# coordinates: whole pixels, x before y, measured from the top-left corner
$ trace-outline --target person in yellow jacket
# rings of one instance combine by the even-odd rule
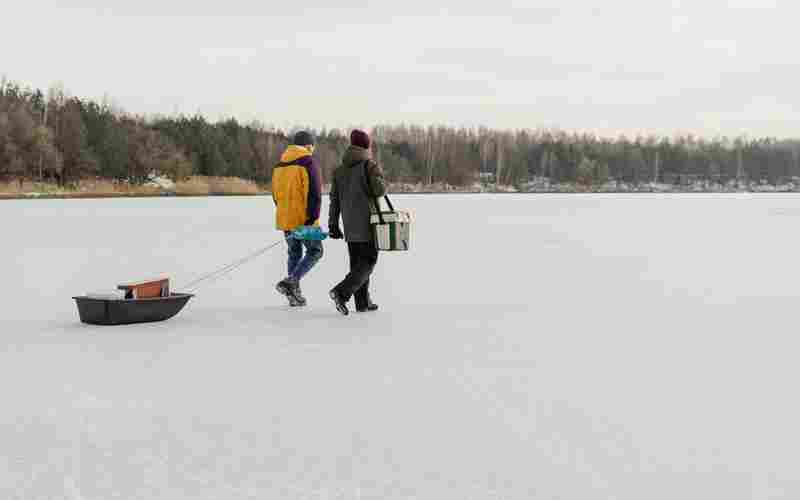
[[[317,263],[323,255],[322,241],[312,240],[301,240],[290,237],[292,232],[302,226],[318,226],[321,206],[321,178],[319,166],[313,157],[314,147],[314,138],[308,131],[300,131],[295,134],[292,142],[283,153],[279,162],[272,170],[272,193],[276,208],[276,228],[284,232],[288,246],[288,275],[276,284],[276,290],[287,297],[291,306],[302,306],[306,304],[300,288],[300,281]]]

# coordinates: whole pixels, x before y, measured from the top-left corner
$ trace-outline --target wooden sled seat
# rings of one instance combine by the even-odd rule
[[[169,278],[165,277],[161,277],[155,279],[119,284],[116,289],[125,291],[125,299],[139,299],[165,297],[170,297]]]

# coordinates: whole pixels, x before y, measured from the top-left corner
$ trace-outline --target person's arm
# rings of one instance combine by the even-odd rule
[[[307,167],[309,175],[308,197],[307,206],[307,220],[305,225],[313,225],[320,219],[321,197],[321,178],[319,164],[312,158],[309,166]]]
[[[330,200],[329,207],[329,211],[328,226],[330,228],[339,228],[340,208],[340,202],[335,172],[332,176],[331,186],[329,196]]]
[[[376,163],[371,160],[368,164],[368,183],[369,181],[372,195],[378,198],[384,196],[387,191],[387,187],[382,168]]]
[[[275,196],[275,175],[277,167],[278,166],[273,166],[270,178],[270,188],[273,201],[276,207],[279,205]]]

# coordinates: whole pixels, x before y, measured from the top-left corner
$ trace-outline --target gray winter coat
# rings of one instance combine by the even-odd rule
[[[383,197],[386,193],[386,184],[382,170],[370,157],[369,150],[355,146],[350,146],[343,156],[342,164],[334,170],[330,193],[329,227],[335,227],[339,225],[340,214],[343,221],[343,232],[347,242],[370,242],[373,238],[370,223],[370,215],[375,212],[375,205],[369,197],[367,190],[367,173],[372,193],[376,197]],[[367,160],[367,169],[363,167]]]

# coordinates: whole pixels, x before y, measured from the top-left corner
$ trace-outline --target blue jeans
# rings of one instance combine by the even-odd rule
[[[286,239],[288,247],[288,277],[292,280],[299,281],[313,268],[323,255],[322,241],[312,240],[299,240],[288,237],[289,233],[286,233]],[[303,246],[306,250],[303,256]]]

